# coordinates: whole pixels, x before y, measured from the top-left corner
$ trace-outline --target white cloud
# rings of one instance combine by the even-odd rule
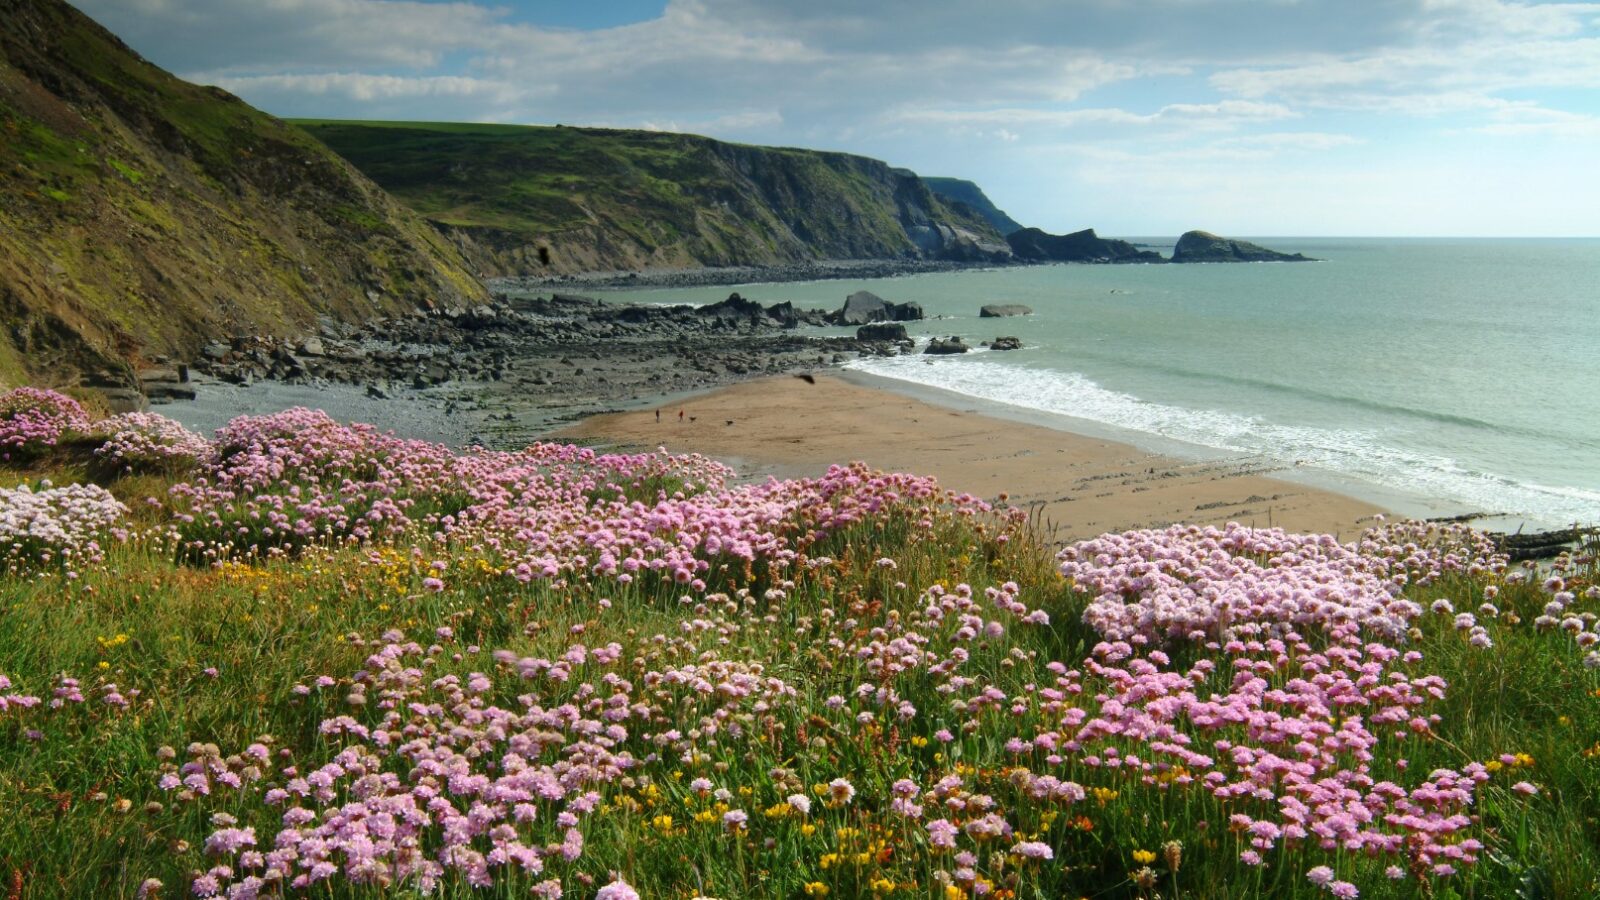
[[[1037,204],[1039,225],[1087,224],[1078,211],[1154,210],[1158,200],[1127,180],[1144,176],[1178,194],[1197,177],[1234,185],[1288,218],[1313,216],[1310,206],[1280,205],[1267,185],[1335,179],[1322,163],[1359,156],[1375,177],[1339,176],[1345,189],[1380,191],[1349,202],[1384,223],[1404,147],[1457,159],[1457,172],[1498,164],[1484,145],[1548,151],[1541,164],[1553,170],[1593,150],[1600,93],[1600,3],[1491,0],[1149,0],[1140,8],[1118,0],[874,0],[668,0],[662,15],[626,25],[586,30],[539,27],[496,0],[74,0],[159,64],[223,86],[278,115],[591,124],[683,130],[750,141],[854,151],[927,172],[976,178],[1002,206]],[[1594,184],[1586,173],[1565,173],[1572,184]],[[1600,202],[1585,213],[1600,232]],[[1149,198],[1145,207],[1122,202],[1132,194]]]
[[[219,86],[238,94],[259,92],[297,94],[316,96],[336,95],[358,101],[387,100],[405,98],[473,98],[502,99],[523,94],[521,90],[502,82],[455,76],[434,76],[412,77],[358,73],[327,73],[232,76],[224,74],[197,73],[186,76],[189,80]]]
[[[1242,100],[1230,100],[1207,104],[1173,104],[1142,114],[1119,108],[1046,109],[1042,108],[943,109],[907,109],[894,114],[891,118],[902,122],[936,124],[964,127],[1004,125],[1009,127],[1046,126],[1057,128],[1074,128],[1094,126],[1141,126],[1176,125],[1185,129],[1226,129],[1241,125],[1294,118],[1297,114],[1284,105]]]

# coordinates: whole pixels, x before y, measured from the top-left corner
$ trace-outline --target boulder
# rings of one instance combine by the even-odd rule
[[[832,324],[857,326],[877,322],[888,321],[899,322],[921,320],[924,316],[922,307],[916,302],[891,303],[868,291],[858,291],[848,296],[844,306],[831,316]]]
[[[990,349],[1000,351],[1021,350],[1022,346],[1020,339],[1014,336],[1001,336],[995,338],[990,344]]]
[[[148,400],[140,391],[124,387],[103,388],[100,393],[112,413],[140,412],[148,410],[149,405]]]
[[[888,304],[880,297],[868,291],[857,291],[847,297],[844,305],[836,315],[837,323],[843,325],[862,325],[888,319],[887,310]]]
[[[1174,248],[1171,262],[1177,263],[1206,262],[1225,262],[1314,261],[1300,253],[1287,254],[1272,250],[1250,242],[1226,238],[1204,231],[1195,230],[1184,233],[1178,240]]]
[[[908,334],[904,325],[897,322],[870,323],[857,328],[857,340],[864,342],[896,342],[909,340]]]
[[[887,304],[888,319],[895,322],[916,321],[924,319],[924,311],[918,302],[907,302],[896,304]]]
[[[966,353],[969,349],[958,335],[946,338],[936,338],[924,349],[924,354],[931,355],[950,355]]]
[[[991,304],[980,307],[980,318],[994,318],[1030,315],[1034,312],[1029,306],[1018,304]]]

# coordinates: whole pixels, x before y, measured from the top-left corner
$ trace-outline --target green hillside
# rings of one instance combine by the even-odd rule
[[[1007,252],[1001,235],[976,212],[942,201],[921,178],[878,161],[848,154],[733,144],[692,135],[610,129],[428,123],[295,120],[302,127],[452,237],[485,274],[523,274],[659,267],[780,264],[807,260],[898,257],[979,258]]]
[[[188,84],[144,60],[94,22],[60,0],[0,0],[0,380],[43,378],[68,384],[85,371],[107,369],[127,375],[128,363],[160,354],[192,352],[206,338],[245,331],[286,333],[305,328],[321,313],[353,320],[435,302],[479,298],[485,291],[439,234],[314,139],[218,89]]]

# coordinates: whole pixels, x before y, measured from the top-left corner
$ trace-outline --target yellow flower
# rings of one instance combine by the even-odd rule
[[[664,814],[654,817],[651,821],[651,825],[664,834],[670,832],[674,823],[673,816]]]
[[[1134,851],[1132,855],[1134,862],[1142,866],[1152,864],[1156,858],[1156,854],[1148,850],[1140,849]]]
[[[801,825],[801,832],[803,836],[808,837],[812,836],[816,830],[816,825],[809,823]]]
[[[1499,772],[1503,768],[1503,764],[1498,760],[1490,760],[1484,764],[1485,769],[1491,773]]]
[[[829,892],[829,888],[822,882],[808,882],[804,887],[804,894],[807,896],[827,896]]]
[[[838,854],[834,853],[829,853],[821,856],[819,860],[819,866],[825,871],[833,867],[838,862],[839,858]]]
[[[710,810],[703,810],[696,813],[694,817],[695,822],[702,824],[715,823],[718,819],[718,814]]]
[[[945,886],[943,893],[944,900],[965,900],[965,892],[959,887],[953,884]]]
[[[874,893],[884,894],[892,892],[896,889],[896,884],[893,880],[880,877],[871,881],[870,886]]]

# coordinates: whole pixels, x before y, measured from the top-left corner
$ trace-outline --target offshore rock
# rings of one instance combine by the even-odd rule
[[[1029,306],[1018,304],[991,304],[980,307],[980,318],[994,318],[1030,315],[1034,312]]]
[[[875,322],[891,321],[896,322],[920,320],[923,316],[921,305],[913,302],[894,304],[868,291],[858,291],[848,296],[843,307],[831,317],[832,323],[838,325],[863,325]]]
[[[935,338],[924,350],[924,355],[950,355],[967,353],[969,349],[958,335],[945,338]]]
[[[1315,261],[1299,253],[1288,254],[1272,250],[1250,242],[1222,237],[1205,231],[1193,230],[1183,234],[1175,245],[1171,261],[1175,263],[1210,262],[1276,262]]]

